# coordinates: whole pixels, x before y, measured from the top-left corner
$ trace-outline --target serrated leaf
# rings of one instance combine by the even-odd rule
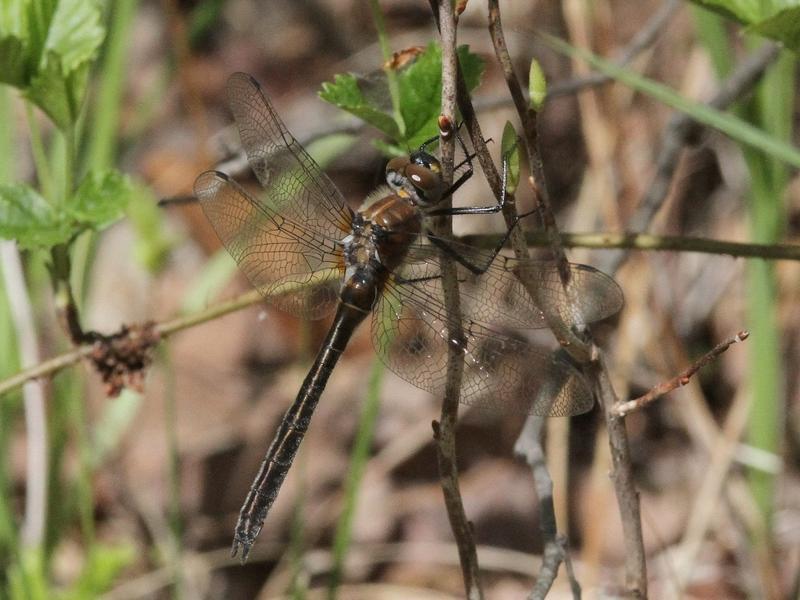
[[[70,126],[77,117],[83,97],[88,71],[88,63],[81,68],[73,71],[68,75],[63,74],[57,55],[48,52],[49,59],[43,63],[40,69],[31,79],[24,93],[27,98],[45,112],[56,125],[63,130]]]
[[[70,237],[70,230],[66,223],[56,214],[52,206],[33,189],[23,184],[16,185],[0,185],[0,237],[7,239],[16,240],[20,247],[27,249],[47,247],[66,242]]]
[[[324,83],[320,94],[321,98],[355,115],[379,129],[393,140],[396,146],[406,149],[419,147],[423,142],[438,134],[437,120],[440,110],[441,86],[441,48],[432,42],[417,58],[395,72],[399,92],[401,116],[406,130],[402,136],[392,113],[386,74],[380,71],[365,77],[350,75],[337,75],[332,83]],[[466,45],[458,49],[459,58],[466,82],[471,91],[478,85],[483,69],[483,60],[470,52]]]
[[[61,67],[65,76],[82,67],[93,60],[105,37],[105,30],[101,23],[102,15],[99,3],[95,0],[59,0],[49,27],[45,44],[45,51],[52,53],[59,57]]]
[[[438,135],[438,118],[441,108],[441,47],[432,42],[420,56],[406,68],[398,72],[401,111],[406,127],[406,137],[404,145],[408,148],[416,148],[429,139]],[[457,49],[460,64],[468,88],[471,92],[478,85],[483,69],[483,60],[475,54],[469,53],[469,46],[461,46]]]
[[[74,196],[67,205],[66,210],[68,216],[74,223],[86,228],[97,230],[104,228],[121,218],[134,192],[134,185],[128,177],[118,171],[112,170],[98,173],[92,171],[83,179]]]
[[[359,78],[352,74],[339,74],[334,77],[334,82],[326,82],[322,84],[322,89],[319,93],[320,98],[354,115],[373,126],[394,139],[400,135],[397,125],[393,117],[379,106],[367,96],[359,85]]]
[[[505,187],[508,194],[514,194],[518,185],[520,173],[520,159],[519,138],[512,124],[508,120],[504,127],[501,144],[501,154],[504,166],[506,170],[506,178]]]
[[[532,59],[529,71],[529,97],[530,106],[535,110],[540,110],[545,100],[547,93],[547,84],[545,76],[540,64],[536,59]]]
[[[98,0],[75,0],[45,1],[6,0],[0,9],[0,81],[17,87],[49,116],[59,128],[64,129],[72,125],[76,119],[85,94],[88,70],[104,39],[105,32],[101,23],[102,14]]]

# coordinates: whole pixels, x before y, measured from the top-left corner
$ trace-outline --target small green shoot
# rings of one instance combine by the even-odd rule
[[[519,137],[511,123],[507,121],[503,131],[501,146],[502,158],[506,176],[505,189],[507,194],[512,195],[515,193],[519,182],[520,172],[520,166]]]
[[[547,93],[547,84],[545,75],[539,62],[535,59],[532,59],[529,71],[529,96],[530,107],[537,111],[543,106]]]

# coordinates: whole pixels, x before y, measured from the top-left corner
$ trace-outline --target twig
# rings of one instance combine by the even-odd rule
[[[617,404],[614,408],[614,414],[618,416],[623,417],[635,410],[641,409],[662,396],[679,387],[686,385],[695,373],[723,353],[732,345],[743,341],[749,337],[749,332],[744,330],[720,343],[693,363],[686,369],[671,379],[655,386],[645,394],[635,399]]]
[[[546,320],[564,349],[582,365],[601,401],[606,419],[612,456],[613,469],[612,476],[619,506],[625,544],[626,588],[630,595],[642,598],[647,597],[647,576],[645,554],[638,496],[634,484],[628,441],[623,421],[610,413],[617,400],[600,351],[592,340],[591,333],[585,323],[578,323],[584,334],[583,341],[564,324],[559,314],[549,314],[545,311]],[[574,304],[576,299],[572,297],[568,265],[561,246],[545,180],[542,159],[538,145],[537,112],[534,107],[524,104],[520,85],[512,69],[505,45],[497,0],[488,0],[490,30],[498,58],[503,67],[506,80],[523,126],[525,144],[531,171],[531,183],[548,236],[551,240],[550,248],[558,262],[561,281],[569,301]],[[529,288],[535,300],[535,288]]]
[[[28,382],[23,391],[24,412],[27,435],[26,484],[26,496],[24,517],[21,532],[23,546],[29,548],[39,546],[43,540],[47,505],[47,457],[47,430],[44,391],[42,382]],[[39,359],[39,350],[33,316],[23,274],[23,270],[16,244],[12,241],[1,241],[0,246],[0,260],[11,312],[13,317],[20,357],[20,362],[23,367],[36,363]]]
[[[560,564],[567,559],[567,546],[557,533],[557,525],[553,497],[553,483],[548,471],[541,442],[545,418],[532,415],[526,420],[522,430],[515,443],[514,450],[515,455],[524,460],[531,468],[539,504],[539,525],[544,541],[542,564],[537,575],[536,582],[529,596],[531,600],[544,598],[550,589],[557,575]],[[580,599],[581,592],[579,584],[569,569],[568,574],[574,597]]]
[[[624,249],[647,251],[663,251],[694,252],[717,255],[727,255],[733,257],[749,257],[776,260],[800,261],[800,244],[763,244],[734,242],[695,237],[655,235],[647,233],[575,233],[559,232],[562,246],[569,248],[589,248],[605,250]],[[501,239],[500,235],[479,234],[460,237],[463,242],[477,247],[494,248]],[[528,246],[539,247],[547,246],[550,238],[542,232],[528,231],[525,235],[525,240]]]
[[[251,290],[231,300],[209,308],[192,315],[176,318],[156,325],[155,330],[162,339],[174,333],[208,321],[256,303],[263,299],[256,290]],[[18,387],[31,380],[49,376],[88,357],[92,352],[94,348],[93,344],[85,344],[70,351],[43,362],[35,366],[23,370],[15,375],[0,382],[0,396]]]
[[[434,436],[436,443],[439,474],[450,525],[458,547],[461,569],[467,598],[477,600],[483,598],[476,550],[471,525],[467,519],[460,494],[456,456],[455,434],[464,364],[461,349],[465,338],[461,323],[459,289],[456,266],[450,257],[441,252],[440,259],[444,297],[448,320],[447,326],[449,339],[459,340],[462,344],[449,344],[446,380],[440,420],[433,423]],[[452,134],[452,126],[455,122],[456,81],[459,70],[456,49],[456,23],[452,3],[448,0],[431,0],[431,7],[440,32],[442,49],[442,95],[440,124],[451,127],[449,131],[443,130],[440,136],[440,150],[444,186],[452,184],[455,146],[455,138]],[[447,218],[437,224],[438,234],[452,237],[451,219]]]
[[[703,127],[686,114],[680,113],[673,116],[666,130],[656,161],[656,172],[644,197],[627,225],[627,229],[632,232],[646,231],[667,197],[679,160],[684,148],[687,144],[695,143]],[[745,59],[720,86],[708,105],[717,109],[725,109],[748,93],[762,77],[767,68],[778,56],[780,49],[776,44],[766,43]],[[613,273],[617,271],[627,256],[626,252],[617,252],[608,257],[603,269]]]

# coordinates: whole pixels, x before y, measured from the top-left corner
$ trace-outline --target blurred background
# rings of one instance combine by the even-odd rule
[[[0,401],[0,564],[0,596],[15,598],[231,598],[322,597],[330,578],[340,517],[353,505],[340,598],[455,598],[464,595],[457,555],[439,487],[430,422],[439,417],[439,401],[386,371],[378,381],[376,426],[356,498],[342,492],[368,389],[379,370],[366,325],[360,329],[331,378],[306,439],[245,567],[228,555],[237,512],[285,409],[294,398],[329,322],[302,322],[261,302],[178,332],[159,344],[139,391],[127,389],[114,398],[87,364],[66,369],[41,386],[46,397],[45,471],[30,470],[33,431],[20,388]],[[156,200],[190,195],[195,176],[236,156],[237,137],[225,102],[224,83],[234,70],[252,74],[267,91],[289,129],[320,162],[354,208],[382,178],[386,157],[375,146],[379,133],[317,97],[321,84],[344,72],[371,73],[383,65],[374,10],[365,0],[126,1],[112,3],[101,16],[107,35],[89,72],[82,159],[117,167],[134,179],[137,191],[122,219],[100,233],[84,233],[72,249],[72,279],[84,327],[109,334],[124,325],[194,314],[250,289],[196,204],[187,201],[156,209]],[[596,328],[620,399],[633,398],[675,375],[723,339],[749,328],[752,339],[734,346],[681,388],[626,419],[642,511],[652,598],[796,598],[800,587],[800,417],[797,381],[800,273],[797,262],[737,258],[716,253],[630,251],[614,274],[627,298],[622,314]],[[621,0],[500,3],[514,65],[523,78],[535,56],[551,85],[588,75],[586,64],[555,53],[532,34],[539,29],[611,59],[620,56],[661,10],[666,17],[628,67],[694,101],[705,101],[762,40],[744,36],[740,25],[686,3]],[[673,109],[618,82],[550,98],[540,116],[540,143],[551,197],[563,232],[621,232],[651,191]],[[682,153],[669,190],[647,232],[744,242],[796,243],[800,218],[797,176],[781,161],[707,129]],[[456,431],[464,508],[473,525],[488,598],[524,598],[535,580],[542,544],[530,467],[512,455],[524,418],[467,414]],[[579,418],[548,420],[547,438],[560,530],[568,536],[576,573],[588,597],[613,597],[623,584],[624,551],[603,416],[597,407]],[[69,341],[57,321],[45,252],[23,251],[25,291],[5,277],[2,299],[3,379],[19,371],[21,335],[10,298],[22,292],[32,310],[38,361],[69,350]],[[458,40],[487,62],[473,101],[496,161],[504,123],[517,120],[487,35],[485,4],[472,1],[459,21]],[[771,64],[766,78],[737,104],[735,113],[780,140],[794,139],[795,61],[786,50]],[[35,128],[47,142],[55,135],[46,116],[27,110],[16,90],[4,87],[2,105],[12,142],[9,181],[37,181]],[[396,0],[378,3],[393,51],[438,39],[427,2]],[[485,205],[494,202],[484,178],[478,172],[456,197],[457,205]],[[621,256],[609,250],[575,248],[568,258],[611,272]],[[456,219],[456,234],[501,233],[501,217]],[[30,535],[32,476],[47,484],[38,537]],[[570,597],[567,582],[559,577],[550,597]],[[520,211],[532,200],[522,185]]]

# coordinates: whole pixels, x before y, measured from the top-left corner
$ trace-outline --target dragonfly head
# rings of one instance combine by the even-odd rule
[[[434,156],[421,150],[413,153],[408,157],[400,157],[390,160],[386,167],[386,180],[388,184],[397,195],[411,199],[414,204],[424,208],[437,204],[441,199],[444,189],[441,173],[441,164]]]

